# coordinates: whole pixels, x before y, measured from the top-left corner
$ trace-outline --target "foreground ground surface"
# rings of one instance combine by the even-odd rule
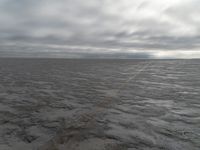
[[[73,60],[51,59],[0,59],[0,149],[3,150],[200,150],[200,60],[92,60]]]

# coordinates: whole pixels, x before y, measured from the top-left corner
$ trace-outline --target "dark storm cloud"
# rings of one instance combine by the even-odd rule
[[[172,1],[166,0],[143,0],[145,1],[138,0],[134,1],[126,0],[121,0],[117,1],[111,0],[101,0],[103,1],[91,0],[84,1],[78,0],[43,0],[39,1],[29,0],[0,0],[0,56],[8,55],[23,56],[31,55],[35,56],[42,55],[74,57],[111,57],[110,55],[117,57],[149,58],[156,57],[160,57],[160,55],[168,57],[173,56],[173,51],[175,57],[178,51],[183,56],[189,55],[182,52],[189,52],[191,57],[195,55],[199,57],[200,29],[200,20],[198,16],[200,13],[199,5],[197,0],[176,0]]]

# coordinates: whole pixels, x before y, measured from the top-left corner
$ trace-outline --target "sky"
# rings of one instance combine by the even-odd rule
[[[86,58],[156,58],[160,59],[165,58],[200,58],[200,4],[199,0],[114,0],[27,0],[0,0],[0,57],[43,57]]]

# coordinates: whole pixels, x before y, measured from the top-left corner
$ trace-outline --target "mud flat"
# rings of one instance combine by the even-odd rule
[[[5,150],[200,150],[200,145],[200,60],[76,60],[54,59],[0,59],[0,149]]]

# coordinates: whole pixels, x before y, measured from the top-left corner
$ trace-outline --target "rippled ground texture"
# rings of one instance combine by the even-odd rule
[[[200,60],[103,60],[79,60],[45,59],[0,59],[0,149],[3,150],[200,150]]]

